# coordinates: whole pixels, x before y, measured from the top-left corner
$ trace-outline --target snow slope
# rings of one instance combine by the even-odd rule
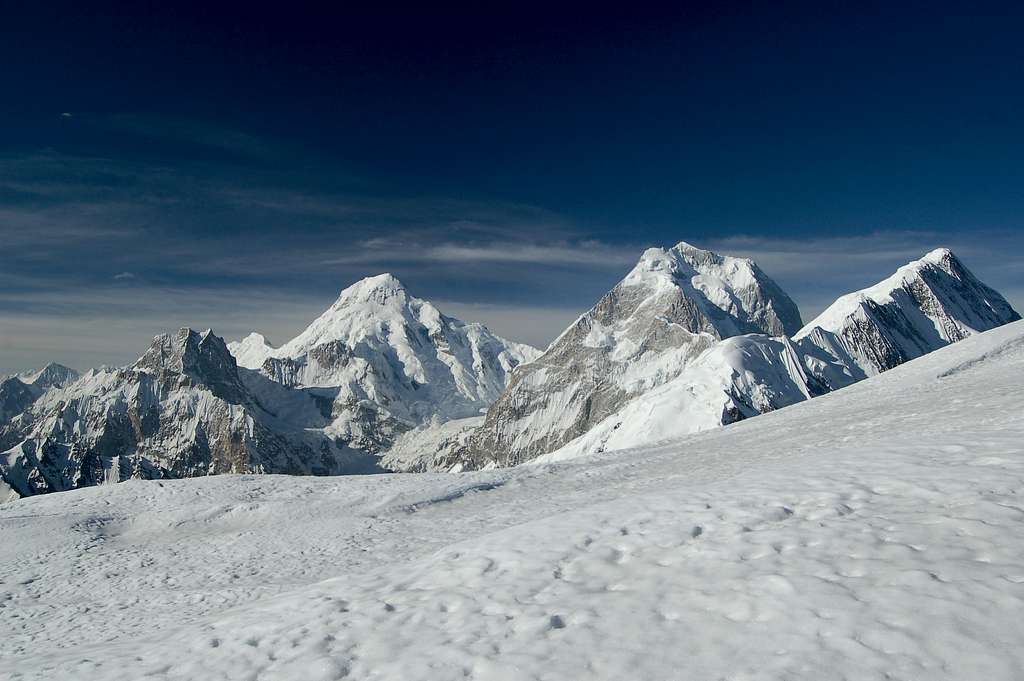
[[[667,438],[679,437],[732,423],[809,399],[816,394],[803,369],[799,350],[787,337],[771,338],[761,335],[748,335],[726,339],[712,346],[689,365],[678,377],[636,398],[576,439],[554,451],[536,458],[536,462],[561,461],[600,452],[633,448]]]
[[[230,476],[170,481],[137,481],[21,500],[0,507],[0,641],[1,679],[660,679],[1019,679],[1024,677],[1024,406],[1024,321],[964,340],[835,393],[740,423],[630,452],[588,457],[585,464],[554,464],[456,475],[422,474],[329,478]]]

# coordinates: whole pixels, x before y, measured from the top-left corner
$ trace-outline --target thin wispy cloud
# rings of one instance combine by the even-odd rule
[[[436,262],[457,264],[479,263],[564,264],[585,266],[620,267],[636,261],[636,249],[612,245],[590,240],[573,243],[560,242],[540,243],[527,243],[504,241],[477,245],[473,244],[443,243],[419,248],[411,238],[406,241],[376,240],[359,244],[353,253],[320,261],[324,265],[384,262]]]

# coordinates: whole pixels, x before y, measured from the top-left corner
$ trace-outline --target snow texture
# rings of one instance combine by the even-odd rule
[[[1009,681],[1024,678],[1024,396],[1019,385],[1024,366],[1024,321],[964,340],[835,393],[724,428],[580,462],[460,474],[421,474],[319,478],[235,475],[171,481],[137,481],[24,499],[0,506],[0,641],[0,679],[256,679],[545,679],[929,679]]]

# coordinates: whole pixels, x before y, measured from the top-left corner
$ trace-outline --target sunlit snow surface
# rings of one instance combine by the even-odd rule
[[[317,479],[246,475],[127,483],[26,499],[0,507],[0,678],[21,679],[951,679],[1024,679],[1024,321],[970,338],[841,391],[741,423],[669,443],[579,459],[576,463],[457,475],[429,474]]]

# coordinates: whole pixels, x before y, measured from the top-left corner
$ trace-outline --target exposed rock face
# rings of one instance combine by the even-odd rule
[[[222,340],[208,331],[201,334],[182,328],[177,334],[157,336],[145,354],[130,368],[90,372],[67,388],[51,390],[4,429],[0,442],[18,442],[0,454],[0,477],[21,496],[136,478],[186,477],[230,472],[316,474],[360,472],[374,467],[364,456],[337,445],[319,430],[326,422],[312,397],[300,391],[289,390],[237,365]]]
[[[745,333],[793,333],[802,324],[796,305],[750,260],[723,256],[682,243],[670,249],[648,249],[636,267],[592,308],[561,335],[541,357],[516,371],[508,388],[488,411],[485,423],[472,437],[471,454],[445,463],[476,467],[490,464],[513,465],[551,451],[575,439],[635,398],[677,377],[690,362],[721,339]]]
[[[229,345],[239,362],[286,386],[308,388],[329,402],[329,434],[365,451],[378,452],[388,448],[400,434],[435,420],[460,419],[479,415],[503,391],[513,368],[539,354],[534,348],[502,339],[480,324],[465,323],[442,314],[431,303],[412,296],[395,276],[384,274],[359,281],[342,292],[336,302],[297,337],[275,349],[259,333]]]

